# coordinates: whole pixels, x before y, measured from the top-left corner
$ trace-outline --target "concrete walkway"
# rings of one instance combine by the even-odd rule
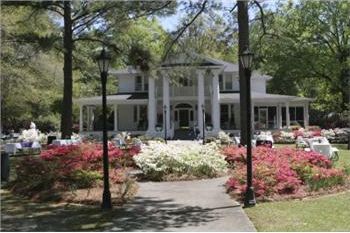
[[[255,231],[254,227],[240,206],[226,195],[223,185],[226,178],[207,180],[175,182],[147,182],[141,183],[138,195],[134,201],[121,207],[115,207],[110,211],[101,211],[100,207],[65,204],[34,203],[16,196],[5,190],[1,190],[1,231]]]
[[[227,178],[218,178],[216,179],[194,181],[170,182],[148,182],[140,183],[140,188],[139,193],[135,201],[131,204],[124,207],[126,211],[135,214],[134,218],[130,218],[129,221],[121,222],[121,225],[117,225],[110,230],[115,231],[124,230],[147,231],[256,231],[254,227],[238,203],[231,199],[225,192],[223,185]]]

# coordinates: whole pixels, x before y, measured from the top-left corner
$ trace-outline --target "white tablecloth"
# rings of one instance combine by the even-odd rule
[[[52,144],[55,145],[59,146],[68,145],[74,145],[79,143],[80,142],[79,140],[69,139],[55,139],[57,140],[53,140]]]
[[[22,147],[20,143],[7,143],[5,146],[5,152],[9,154],[16,154],[16,152],[20,149],[22,149]]]

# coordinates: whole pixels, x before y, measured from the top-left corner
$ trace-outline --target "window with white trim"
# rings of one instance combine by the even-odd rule
[[[220,107],[220,127],[225,130],[231,130],[236,129],[236,127],[234,115],[234,105],[232,104],[221,104]]]
[[[141,75],[137,75],[136,77],[135,75],[135,91],[137,92],[148,91],[148,81],[147,77]]]
[[[304,127],[304,107],[300,106],[289,106],[290,124],[291,125],[296,125],[298,124]],[[286,126],[286,107],[282,107],[282,126]]]
[[[147,118],[147,105],[134,105],[133,114],[133,118],[136,125],[137,123],[137,130],[146,130],[147,128],[148,119]]]
[[[220,91],[238,91],[237,86],[238,88],[237,81],[238,81],[236,76],[235,76],[231,73],[227,73],[225,74],[220,74],[219,77],[219,83]]]

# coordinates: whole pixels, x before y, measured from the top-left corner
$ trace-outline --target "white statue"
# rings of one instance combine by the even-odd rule
[[[28,142],[34,142],[39,140],[39,133],[34,122],[31,122],[30,127],[31,128],[27,130],[23,130],[21,137],[20,137],[23,141]]]

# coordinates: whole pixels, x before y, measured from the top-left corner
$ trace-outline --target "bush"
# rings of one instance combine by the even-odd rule
[[[226,163],[223,155],[220,154],[217,147],[214,143],[212,144],[201,145],[197,144],[186,145],[182,144],[164,144],[155,142],[151,142],[150,145],[144,147],[141,153],[134,157],[135,162],[143,171],[146,177],[152,180],[166,180],[172,177],[176,179],[201,178],[212,177],[218,176],[222,173],[226,171]]]
[[[97,187],[102,181],[103,176],[102,167],[102,144],[84,143],[78,145],[62,146],[51,146],[46,150],[43,151],[39,157],[25,157],[17,162],[16,169],[17,178],[12,184],[12,190],[17,193],[31,197],[43,193],[49,193],[62,196],[65,191],[73,191],[77,189]],[[133,161],[131,157],[139,152],[139,148],[131,148],[126,150],[122,150],[112,145],[109,145],[109,151],[110,173],[113,174],[112,185],[126,186],[127,189],[134,184],[133,180],[125,178],[125,170],[121,169],[122,165],[129,164],[125,161]],[[127,185],[122,182],[128,182]],[[129,192],[126,190],[125,193]]]
[[[253,148],[253,172],[254,170],[253,184],[257,197],[262,199],[276,195],[296,194],[304,189],[312,191],[316,191],[322,188],[327,188],[344,184],[346,175],[342,170],[333,168],[331,161],[324,156],[315,152],[309,152],[288,148],[273,149],[261,147]],[[226,160],[233,169],[232,177],[228,180],[226,184],[228,191],[234,193],[242,198],[245,191],[246,183],[246,149],[230,146],[223,149],[222,153],[226,156]]]

